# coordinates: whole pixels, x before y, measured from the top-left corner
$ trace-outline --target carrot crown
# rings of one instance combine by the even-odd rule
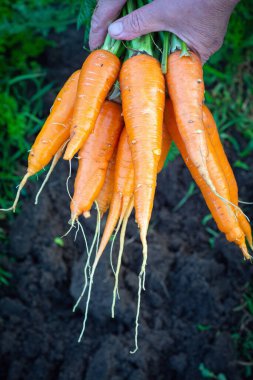
[[[147,54],[153,56],[152,42],[152,38],[150,34],[148,34],[134,39],[128,42],[127,45],[129,48],[127,59],[135,55],[142,54]],[[133,12],[136,8],[135,4],[133,0],[128,0],[126,5],[125,8],[127,14]],[[144,5],[143,1],[141,0],[137,0],[137,4],[139,8],[140,7]]]
[[[180,56],[188,56],[190,55],[189,50],[186,43],[180,39],[175,35],[168,32],[160,32],[159,34],[162,41],[163,47],[161,63],[162,70],[163,74],[166,74],[167,72],[168,55],[171,53],[175,52],[176,50],[180,50],[181,52]]]
[[[180,50],[181,52],[181,56],[190,56],[189,50],[186,43],[176,36],[177,35],[172,34],[171,37],[170,48],[170,52],[172,53],[176,51],[176,50]]]
[[[104,43],[101,48],[102,49],[110,52],[115,55],[119,57],[122,55],[124,48],[124,47],[122,44],[121,40],[114,40],[113,37],[112,39],[108,33],[107,35],[104,42]]]

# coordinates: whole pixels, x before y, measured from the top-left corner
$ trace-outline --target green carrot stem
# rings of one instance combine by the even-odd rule
[[[145,53],[152,56],[153,54],[152,45],[152,41],[151,37],[148,33],[147,35],[142,36],[129,41],[128,45],[130,48],[130,55],[132,56],[137,54],[141,54]],[[128,0],[127,3],[127,12],[128,14],[134,11],[136,8],[135,4],[133,0]],[[144,5],[143,1],[139,0],[138,1],[138,6],[140,6]]]
[[[169,41],[170,33],[168,32],[164,32],[162,33],[163,39],[163,48],[162,57],[161,66],[163,74],[166,74],[167,72],[168,55],[169,51]]]
[[[186,43],[180,39],[180,38],[173,34],[172,33],[171,42],[171,46],[170,51],[173,52],[177,50],[181,50],[181,56],[189,56],[189,50]]]
[[[117,56],[120,56],[122,53],[122,44],[120,40],[114,40],[108,33],[105,39],[104,43],[101,48],[101,49],[106,50],[112,53]]]

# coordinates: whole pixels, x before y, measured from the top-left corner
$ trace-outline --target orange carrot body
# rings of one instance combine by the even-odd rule
[[[162,136],[162,149],[160,159],[158,164],[158,168],[157,173],[159,173],[163,168],[165,161],[170,149],[172,140],[167,127],[165,123],[163,123]]]
[[[112,200],[108,217],[98,253],[99,257],[104,250],[120,218],[122,219],[126,216],[126,211],[130,204],[134,196],[134,170],[132,156],[126,131],[126,129],[124,129],[121,135],[116,158],[115,173],[115,177]],[[158,173],[162,170],[163,166],[171,145],[171,138],[165,125],[163,123],[162,146],[162,151],[158,167]]]
[[[238,206],[238,188],[236,180],[231,166],[230,165],[224,150],[215,121],[210,111],[207,106],[203,105],[203,119],[205,127],[211,143],[215,150],[219,160],[219,164],[226,178],[227,184],[229,189],[230,199],[232,203]],[[239,224],[245,234],[250,245],[252,246],[252,236],[251,227],[249,223],[243,213],[236,208],[233,209],[238,219]]]
[[[134,169],[132,160],[131,151],[129,146],[127,133],[125,127],[122,132],[118,146],[117,154],[116,159],[114,181],[113,194],[108,216],[105,228],[97,255],[98,259],[101,256],[117,224],[120,217],[123,218],[126,211],[128,205],[133,196],[134,190]]]
[[[82,148],[79,153],[79,164],[74,187],[74,194],[71,203],[71,216],[72,221],[82,213],[89,211],[94,201],[97,197],[104,183],[106,172],[108,165],[118,141],[123,124],[123,120],[121,114],[121,107],[120,105],[110,101],[105,101],[98,117],[94,131]]]
[[[32,175],[38,172],[50,162],[52,158],[64,143],[69,138],[70,134],[71,121],[75,100],[80,70],[79,70],[72,74],[58,94],[52,107],[51,112],[36,139],[29,154],[28,161],[28,173]]]
[[[96,200],[99,210],[101,219],[108,209],[109,209],[111,202],[113,194],[114,178],[115,171],[116,157],[116,151],[114,151],[114,153],[109,163],[107,168],[105,180],[102,188]]]
[[[242,250],[246,258],[250,258],[249,257],[245,243],[245,236],[238,223],[232,207],[214,194],[201,176],[197,167],[193,163],[190,158],[183,140],[182,139],[177,126],[174,114],[172,103],[169,101],[166,102],[165,117],[165,121],[172,138],[175,142],[192,176],[199,187],[206,202],[220,231],[226,235],[227,240],[232,241],[238,245]],[[225,198],[229,200],[229,191],[226,187],[226,181],[218,163],[216,154],[211,144],[207,135],[208,150],[209,152],[207,163],[210,173],[212,173],[212,180],[220,194]]]
[[[141,240],[146,240],[147,231],[152,211],[155,191],[158,165],[161,153],[162,143],[162,131],[165,91],[164,80],[159,63],[155,58],[142,54],[133,57],[124,62],[120,74],[120,84],[122,96],[122,101],[123,113],[131,150],[134,167],[134,194],[135,214],[136,220],[140,228]]]
[[[204,88],[202,64],[200,58],[192,51],[190,56],[180,56],[181,52],[177,51],[169,55],[168,60],[168,70],[166,76],[168,90],[173,106],[176,120],[181,137],[184,142],[186,149],[191,160],[198,169],[203,178],[213,190],[215,190],[210,178],[206,161],[208,156],[208,152],[206,138],[204,130],[202,105],[204,100]]]
[[[64,157],[64,159],[69,160],[75,155],[84,144],[90,134],[94,129],[96,121],[103,103],[111,88],[117,78],[120,68],[120,60],[113,54],[105,50],[100,49],[92,52],[85,61],[82,67],[79,80],[75,106],[73,117],[73,123],[71,133],[71,139],[67,147]]]

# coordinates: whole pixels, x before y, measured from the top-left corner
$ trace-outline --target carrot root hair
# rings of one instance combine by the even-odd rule
[[[54,156],[48,172],[41,186],[36,195],[34,204],[36,205],[38,204],[38,200],[40,195],[49,179],[54,169],[62,155],[65,147],[69,140],[67,140],[61,147]]]
[[[244,215],[248,222],[250,222],[250,220],[248,216],[243,212],[241,208],[229,200],[223,197],[216,191],[213,193],[225,203],[229,204],[230,205],[238,211]],[[237,219],[236,215],[235,216]]]
[[[24,187],[28,179],[31,175],[28,171],[25,176],[23,178],[18,186],[18,188],[15,199],[14,200],[13,204],[10,208],[4,209],[0,209],[0,211],[4,211],[6,212],[11,211],[15,212],[17,205],[18,202],[20,197],[21,191]]]
[[[89,285],[87,298],[86,303],[85,311],[82,328],[81,332],[78,339],[78,342],[81,342],[81,340],[85,331],[88,314],[90,298],[91,297],[91,293],[93,282],[95,271],[100,257],[96,256],[93,264],[90,276],[90,280]]]
[[[72,311],[75,312],[75,311],[83,297],[87,288],[88,284],[88,279],[87,272],[88,272],[90,276],[90,272],[91,274],[90,259],[95,245],[96,243],[96,249],[98,249],[100,234],[101,220],[99,208],[97,202],[95,202],[97,210],[97,219],[95,232],[92,243],[90,249],[88,247],[87,241],[83,228],[82,229],[83,234],[86,246],[87,256],[86,265],[85,263],[84,270],[84,285],[81,293],[79,297],[74,306]],[[81,222],[78,222],[80,225],[81,226]]]
[[[99,223],[98,222],[98,217],[97,220],[96,228],[93,240],[90,249],[88,247],[87,241],[82,225],[81,227],[81,223],[78,221],[79,225],[80,224],[82,232],[84,237],[86,247],[87,255],[87,259],[84,268],[83,272],[84,276],[84,283],[82,291],[78,299],[73,307],[72,311],[75,312],[83,297],[86,291],[88,284],[88,272],[90,276],[91,269],[90,264],[90,260],[92,252],[98,237],[99,231],[99,226],[98,228]]]
[[[116,276],[116,272],[114,268],[113,261],[113,254],[112,256],[114,244],[119,231],[122,224],[122,220],[124,219],[120,218],[117,225],[115,232],[112,239],[110,250],[110,264],[112,271],[114,275],[115,276]],[[119,294],[117,293],[118,298],[119,298]]]
[[[135,348],[129,352],[131,353],[129,354],[134,354],[137,352],[138,348],[138,336],[139,318],[140,311],[141,297],[141,292],[143,284],[143,274],[142,272],[141,274],[142,270],[139,275],[138,278],[139,279],[138,284],[138,296],[137,307],[135,323],[135,339],[134,337],[135,344]]]
[[[72,173],[72,169],[71,160],[69,160],[69,172],[68,176],[66,180],[66,187],[67,193],[70,199],[72,200],[72,197],[69,190],[69,180],[71,179]]]
[[[116,271],[115,276],[115,281],[113,293],[113,302],[112,300],[111,314],[113,319],[115,315],[114,309],[115,311],[116,297],[117,294],[118,298],[120,300],[118,286],[119,279],[118,281],[120,269],[121,267],[122,257],[124,249],[125,237],[128,220],[130,215],[133,208],[133,200],[131,200],[129,204],[129,206],[125,216],[124,215],[120,236],[120,246],[118,258]]]
[[[62,238],[66,237],[72,230],[74,227],[75,229],[75,221],[74,221],[71,220],[67,223],[71,225],[70,226],[68,230],[67,229],[66,233],[65,233],[60,237]]]
[[[249,205],[252,205],[253,203],[253,202],[248,202],[240,200],[238,200],[238,203]]]
[[[90,279],[87,298],[85,310],[85,315],[84,317],[82,329],[80,335],[77,342],[81,342],[82,337],[85,331],[87,318],[92,287],[95,270],[98,262],[98,258],[96,256],[90,273],[90,258],[94,247],[96,242],[96,247],[98,251],[98,249],[100,233],[101,219],[100,214],[99,207],[97,202],[95,202],[97,210],[97,218],[96,229],[93,240],[90,250],[87,251],[88,255],[87,261],[84,270],[85,279],[85,283],[81,294],[79,298],[74,306],[73,311],[75,311],[83,296],[84,295],[88,285],[87,270],[89,268]]]
[[[138,348],[138,338],[139,322],[139,318],[141,302],[141,293],[142,289],[145,290],[145,281],[146,271],[147,257],[148,249],[146,235],[147,237],[147,232],[146,230],[142,230],[140,234],[143,250],[143,259],[141,269],[138,278],[139,278],[138,287],[138,296],[137,307],[135,323],[135,346],[134,350],[130,351],[131,355],[137,352]]]

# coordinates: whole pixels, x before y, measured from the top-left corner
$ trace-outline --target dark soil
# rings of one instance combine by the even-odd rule
[[[57,246],[54,241],[55,237],[63,234],[68,229],[69,209],[69,199],[65,189],[68,167],[66,163],[61,163],[56,169],[37,206],[33,206],[33,199],[41,181],[28,185],[29,198],[23,203],[22,212],[15,218],[10,231],[10,256],[9,269],[13,275],[10,286],[1,289],[0,310],[1,355],[0,378],[4,380],[151,380],[197,380],[202,379],[198,366],[202,363],[216,374],[223,373],[228,380],[242,380],[241,371],[237,364],[238,356],[231,335],[238,328],[242,314],[233,310],[242,302],[244,287],[252,274],[252,267],[243,261],[239,250],[220,235],[215,241],[215,248],[211,248],[209,242],[210,236],[201,222],[208,211],[198,191],[177,211],[172,211],[188,190],[191,179],[180,158],[160,174],[153,216],[148,236],[149,252],[145,291],[142,296],[139,336],[139,350],[134,356],[129,353],[134,344],[134,325],[136,309],[138,277],[141,261],[141,248],[136,225],[132,216],[127,232],[126,245],[120,276],[120,300],[117,304],[115,320],[111,318],[110,311],[114,278],[110,267],[108,252],[104,254],[96,272],[86,331],[81,343],[76,343],[82,326],[83,313],[80,309],[74,314],[71,309],[81,290],[83,267],[85,260],[84,244],[81,235],[73,242],[74,232],[64,238],[64,247]],[[74,64],[71,55],[61,58],[67,43],[53,51],[61,63],[59,72],[55,69],[48,73],[52,77],[62,78],[80,65],[83,57],[77,54]],[[242,199],[253,200],[253,174],[241,171],[237,173]],[[82,221],[89,241],[91,243],[95,220],[95,210],[89,222]],[[64,41],[71,45],[74,34]],[[51,65],[50,51],[47,58],[47,66]],[[117,249],[115,245],[114,256],[116,261]],[[211,221],[207,226],[214,227]],[[204,325],[208,328],[201,331]]]

